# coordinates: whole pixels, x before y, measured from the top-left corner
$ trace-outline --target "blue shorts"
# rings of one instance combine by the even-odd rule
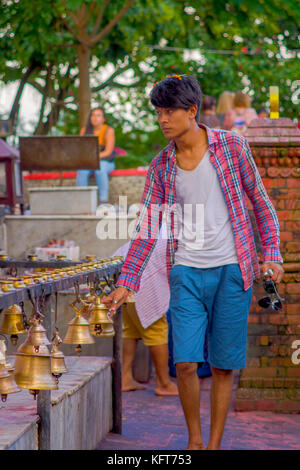
[[[170,306],[173,335],[174,363],[183,362],[204,362],[204,343],[206,329],[208,342],[208,363],[214,367],[227,370],[246,368],[247,330],[248,316],[252,298],[252,287],[245,291],[241,271],[238,264],[229,264],[211,268],[198,268],[181,265],[173,266],[170,273]]]

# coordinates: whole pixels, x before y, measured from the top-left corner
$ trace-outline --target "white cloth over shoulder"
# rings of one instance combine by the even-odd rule
[[[166,267],[167,232],[166,226],[163,222],[157,241],[147,265],[143,272],[141,279],[140,288],[138,292],[133,296],[137,313],[144,329],[148,327],[164,315],[167,311],[169,307],[170,293]],[[125,260],[130,245],[130,241],[116,251],[112,256],[123,256]]]

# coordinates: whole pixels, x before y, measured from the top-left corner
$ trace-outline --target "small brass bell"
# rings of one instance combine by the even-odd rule
[[[33,323],[28,332],[27,344],[34,346],[35,350],[35,352],[38,352],[40,347],[42,346],[46,346],[51,344],[47,336],[46,331],[46,330],[40,322],[34,318],[33,317],[32,323]]]
[[[17,345],[18,335],[23,334],[27,332],[24,323],[22,309],[18,305],[14,304],[3,311],[4,315],[3,322],[0,329],[0,333],[6,334],[11,336],[11,340],[12,344]]]
[[[101,302],[101,299],[98,295],[94,304],[91,308],[91,311],[89,319],[90,327],[90,331],[93,336],[102,337],[111,337],[115,335],[115,333],[113,325],[113,321],[108,317],[108,313],[109,309]]]
[[[67,332],[65,338],[63,339],[63,343],[68,344],[77,344],[76,350],[79,357],[82,349],[80,344],[92,344],[95,342],[93,338],[90,333],[89,327],[90,325],[88,321],[82,316],[82,312],[83,308],[79,309],[75,307],[75,301],[71,305],[76,312],[76,316],[69,322]]]
[[[38,320],[34,319],[33,324],[29,330],[27,338],[25,342],[21,344],[16,353],[14,377],[17,384],[20,388],[28,389],[33,394],[35,399],[40,389],[41,390],[53,390],[58,388],[57,383],[51,372],[51,364],[50,353],[47,344],[51,344],[50,343],[46,335],[44,327],[40,324]]]
[[[52,374],[56,379],[57,383],[59,378],[63,373],[69,372],[65,364],[64,358],[64,354],[58,349],[59,345],[62,341],[58,334],[57,330],[52,340],[51,362],[51,370]]]
[[[14,381],[13,377],[10,373],[13,369],[11,365],[6,362],[6,340],[0,340],[0,393],[2,401],[6,401],[7,394],[13,393],[21,391],[17,386]]]
[[[4,364],[0,363],[0,389],[1,399],[4,403],[5,402],[8,394],[19,392],[21,391],[17,386],[12,375],[9,373]]]

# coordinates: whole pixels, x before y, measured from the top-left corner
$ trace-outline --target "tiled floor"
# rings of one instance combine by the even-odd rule
[[[187,440],[187,431],[181,405],[178,397],[155,397],[154,390],[155,383],[153,377],[148,384],[146,390],[123,393],[123,428],[122,435],[110,433],[98,446],[98,450],[182,450],[186,448]],[[300,450],[300,414],[280,414],[269,412],[234,412],[233,399],[228,416],[223,437],[221,449],[227,450]],[[211,377],[201,378],[201,418],[204,443],[207,444],[209,435],[210,407],[209,393],[211,382]],[[235,388],[239,377],[235,376]]]

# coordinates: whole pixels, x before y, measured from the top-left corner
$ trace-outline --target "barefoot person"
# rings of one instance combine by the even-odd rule
[[[262,269],[265,273],[270,267],[273,271],[272,280],[276,283],[280,282],[283,274],[282,259],[279,248],[279,226],[276,213],[264,187],[246,139],[242,135],[221,129],[213,130],[198,122],[202,94],[197,80],[192,77],[176,75],[167,78],[155,85],[151,93],[151,101],[155,108],[160,127],[169,144],[151,161],[146,179],[141,208],[137,217],[135,232],[117,284],[118,288],[103,301],[110,307],[112,314],[125,301],[130,291],[138,292],[141,275],[151,255],[156,239],[156,234],[162,220],[162,209],[166,214],[168,235],[166,255],[166,261],[170,285],[170,308],[173,331],[174,355],[179,393],[189,433],[188,449],[204,449],[200,421],[200,386],[196,371],[198,363],[204,361],[203,346],[206,327],[208,335],[208,359],[212,373],[210,438],[206,449],[219,449],[232,394],[233,370],[246,368],[247,321],[252,297],[252,286],[254,278],[260,278],[260,270],[250,218],[246,206],[246,194],[251,202],[261,241],[263,260]]]
[[[155,394],[162,396],[174,396],[178,395],[177,385],[170,380],[168,365],[169,354],[168,343],[168,323],[166,319],[166,311],[168,310],[170,297],[165,260],[164,261],[167,239],[167,235],[165,225],[163,224],[157,243],[154,249],[150,260],[145,269],[141,278],[140,287],[139,291],[134,296],[130,296],[123,308],[123,329],[122,334],[123,338],[122,373],[122,391],[128,391],[144,389],[147,388],[134,380],[132,368],[136,350],[138,339],[142,339],[145,345],[149,347],[155,370],[156,376],[156,383]],[[114,256],[121,256],[126,257],[129,247],[129,243],[126,243],[114,253]]]

